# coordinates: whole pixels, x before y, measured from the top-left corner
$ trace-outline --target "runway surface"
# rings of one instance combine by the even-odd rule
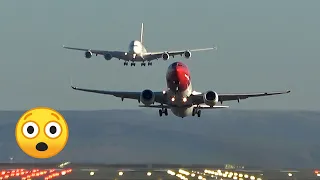
[[[159,180],[172,179],[180,179],[184,180],[191,179],[203,180],[214,179],[237,180],[272,180],[301,179],[305,180],[312,179],[320,179],[320,170],[319,173],[315,169],[293,170],[267,170],[257,169],[225,169],[223,165],[222,166],[188,165],[169,165],[161,164],[147,165],[143,164],[139,165],[115,165],[93,164],[75,164],[68,162],[62,162],[64,163],[46,164],[24,164],[14,163],[0,164],[0,180],[7,179],[15,179],[28,180],[41,179],[48,180],[52,179],[85,180],[109,179],[116,180],[131,180],[138,179],[142,180],[153,179]]]

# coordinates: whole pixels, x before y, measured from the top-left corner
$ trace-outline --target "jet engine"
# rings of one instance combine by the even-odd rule
[[[168,60],[170,56],[169,55],[167,52],[164,52],[162,55],[163,60]]]
[[[184,52],[184,57],[187,59],[191,57],[191,52],[188,50]]]
[[[106,53],[105,55],[104,53],[104,58],[107,60],[111,60],[112,59],[112,55],[110,53]]]
[[[140,95],[140,100],[144,105],[148,106],[154,103],[155,99],[155,95],[154,92],[148,89],[147,89],[143,91],[142,92]]]
[[[218,94],[216,92],[212,91],[208,91],[203,95],[204,103],[209,106],[213,106],[217,104],[218,102]]]
[[[90,51],[86,51],[85,54],[86,59],[87,58],[91,58],[92,56],[92,52]]]

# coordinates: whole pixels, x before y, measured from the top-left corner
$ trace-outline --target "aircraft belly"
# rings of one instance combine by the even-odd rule
[[[193,107],[187,107],[189,108],[181,107],[173,107],[175,108],[171,108],[171,112],[175,115],[179,117],[183,117],[190,116],[192,113]]]

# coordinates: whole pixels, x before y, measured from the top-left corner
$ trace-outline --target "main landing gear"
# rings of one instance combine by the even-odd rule
[[[152,62],[148,62],[147,64],[148,66],[152,66]],[[141,65],[142,66],[146,66],[146,63],[142,62]]]
[[[164,113],[166,117],[167,115],[168,117],[168,113],[167,108],[161,108],[163,109],[159,109],[159,115],[161,118],[162,114],[163,113]]]
[[[128,66],[129,63],[128,62],[124,62],[124,66]],[[134,62],[129,65],[131,66],[135,66],[135,63]]]
[[[202,116],[201,115],[201,109],[200,111],[199,107],[194,107],[196,108],[193,108],[192,112],[192,116],[195,116],[197,114],[198,117]]]
[[[128,62],[124,62],[124,66],[128,66],[129,63]],[[152,62],[148,62],[147,64],[148,66],[152,66]],[[135,66],[136,65],[133,61],[130,65],[131,66]],[[141,66],[146,66],[146,63],[142,62],[144,63],[141,63]]]

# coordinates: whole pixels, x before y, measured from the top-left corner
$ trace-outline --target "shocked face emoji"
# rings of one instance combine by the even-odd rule
[[[17,143],[22,150],[31,157],[44,159],[45,158],[50,158],[56,155],[63,150],[68,140],[69,133],[68,130],[68,126],[63,116],[58,112],[53,109],[45,107],[38,107],[29,110],[22,115],[16,125],[15,134]]]

